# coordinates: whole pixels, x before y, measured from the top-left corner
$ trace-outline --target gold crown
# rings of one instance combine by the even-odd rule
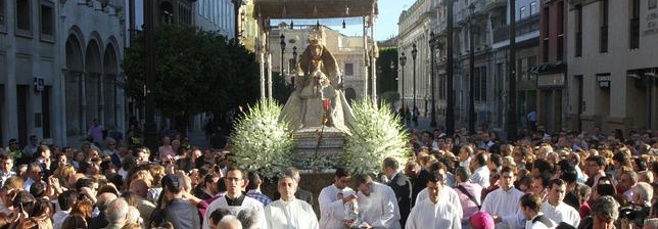
[[[325,43],[324,39],[325,35],[324,30],[323,28],[315,28],[311,30],[308,35],[307,38],[309,45],[324,45]]]

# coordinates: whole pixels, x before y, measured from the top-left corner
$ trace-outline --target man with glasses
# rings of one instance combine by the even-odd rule
[[[267,229],[267,223],[265,217],[263,204],[257,200],[247,196],[242,193],[248,182],[245,181],[244,172],[240,169],[236,167],[232,167],[227,169],[226,179],[227,193],[223,196],[216,199],[207,207],[206,212],[211,213],[220,208],[228,209],[233,215],[238,215],[239,212],[245,209],[256,211],[258,216],[258,224],[261,225],[259,229]],[[210,219],[210,214],[205,214],[202,229],[209,229]]]
[[[322,189],[318,199],[319,203],[321,216],[320,217],[320,228],[327,229],[343,229],[343,220],[347,218],[348,215],[345,209],[345,204],[351,204],[353,205],[357,197],[355,191],[348,187],[351,177],[349,171],[343,168],[338,168],[335,172],[335,180],[333,184]]]

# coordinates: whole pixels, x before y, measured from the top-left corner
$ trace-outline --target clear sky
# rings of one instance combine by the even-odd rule
[[[378,0],[379,6],[379,15],[376,22],[376,40],[380,41],[388,39],[397,35],[398,33],[398,20],[400,15],[403,10],[409,8],[416,0]],[[332,27],[345,35],[352,36],[362,36],[363,32],[362,24],[358,25],[348,25],[345,30],[341,27]]]

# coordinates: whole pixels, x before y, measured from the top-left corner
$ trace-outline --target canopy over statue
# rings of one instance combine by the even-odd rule
[[[281,119],[283,119],[289,123],[291,129],[296,131],[308,128],[316,128],[324,126],[329,127],[333,127],[343,132],[349,132],[347,125],[353,120],[354,116],[351,109],[344,96],[342,80],[342,76],[334,57],[324,44],[324,29],[322,27],[314,29],[309,35],[308,40],[309,44],[302,54],[298,65],[295,72],[295,89],[290,96],[284,107]]]

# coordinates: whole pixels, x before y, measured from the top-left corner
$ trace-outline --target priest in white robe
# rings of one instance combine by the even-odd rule
[[[576,209],[569,205],[563,202],[566,194],[566,184],[564,180],[558,179],[553,179],[548,183],[549,191],[546,199],[543,203],[541,207],[541,211],[544,215],[550,219],[555,222],[564,222],[570,225],[579,225],[581,220],[580,214]]]
[[[525,225],[525,218],[522,213],[519,203],[520,198],[522,197],[524,193],[514,187],[513,183],[516,177],[514,172],[511,167],[506,166],[501,169],[500,187],[487,195],[482,205],[481,210],[490,214],[496,223],[496,229],[514,229],[523,228]]]
[[[443,201],[447,201],[451,203],[455,207],[458,212],[460,218],[464,217],[463,216],[463,211],[458,193],[454,189],[450,188],[440,189],[439,194],[442,198]],[[447,171],[447,167],[442,163],[438,162],[434,164],[428,168],[432,171],[436,171],[443,176],[441,177],[448,178]],[[416,198],[415,203],[418,203],[429,198],[427,186],[425,189],[421,190]],[[448,187],[444,181],[443,185]]]
[[[374,228],[391,229],[401,229],[399,208],[394,191],[389,186],[373,181],[371,177],[367,174],[361,174],[356,179],[359,191],[357,197],[358,208],[360,220],[364,223]]]
[[[406,222],[405,229],[439,229],[461,229],[461,210],[458,210],[451,202],[444,199],[445,197],[440,194],[442,189],[451,189],[445,186],[443,177],[439,172],[435,171],[430,174],[430,176],[427,184],[428,198],[419,200],[411,211],[409,216]]]
[[[278,180],[278,191],[282,198],[273,202],[265,208],[265,215],[267,220],[268,228],[287,229],[319,229],[319,223],[312,206],[304,201],[295,198],[295,194],[297,190],[297,183],[295,179],[291,177],[286,176]]]
[[[252,210],[257,212],[260,229],[268,229],[266,219],[265,217],[263,204],[257,200],[247,196],[242,193],[243,188],[245,188],[244,172],[238,168],[234,167],[228,169],[225,182],[227,187],[227,191],[225,195],[216,199],[208,206],[206,211],[207,213],[204,217],[202,229],[210,229],[209,226],[210,218],[211,213],[220,208],[224,208],[229,210],[231,214],[237,216],[240,211],[247,209]]]
[[[351,203],[356,202],[356,194],[353,189],[347,187],[350,181],[351,177],[348,170],[342,168],[338,168],[335,173],[335,180],[333,184],[322,189],[318,199],[321,214],[319,223],[321,229],[344,229],[344,221],[353,218],[347,213],[352,211],[351,206],[355,206]]]

